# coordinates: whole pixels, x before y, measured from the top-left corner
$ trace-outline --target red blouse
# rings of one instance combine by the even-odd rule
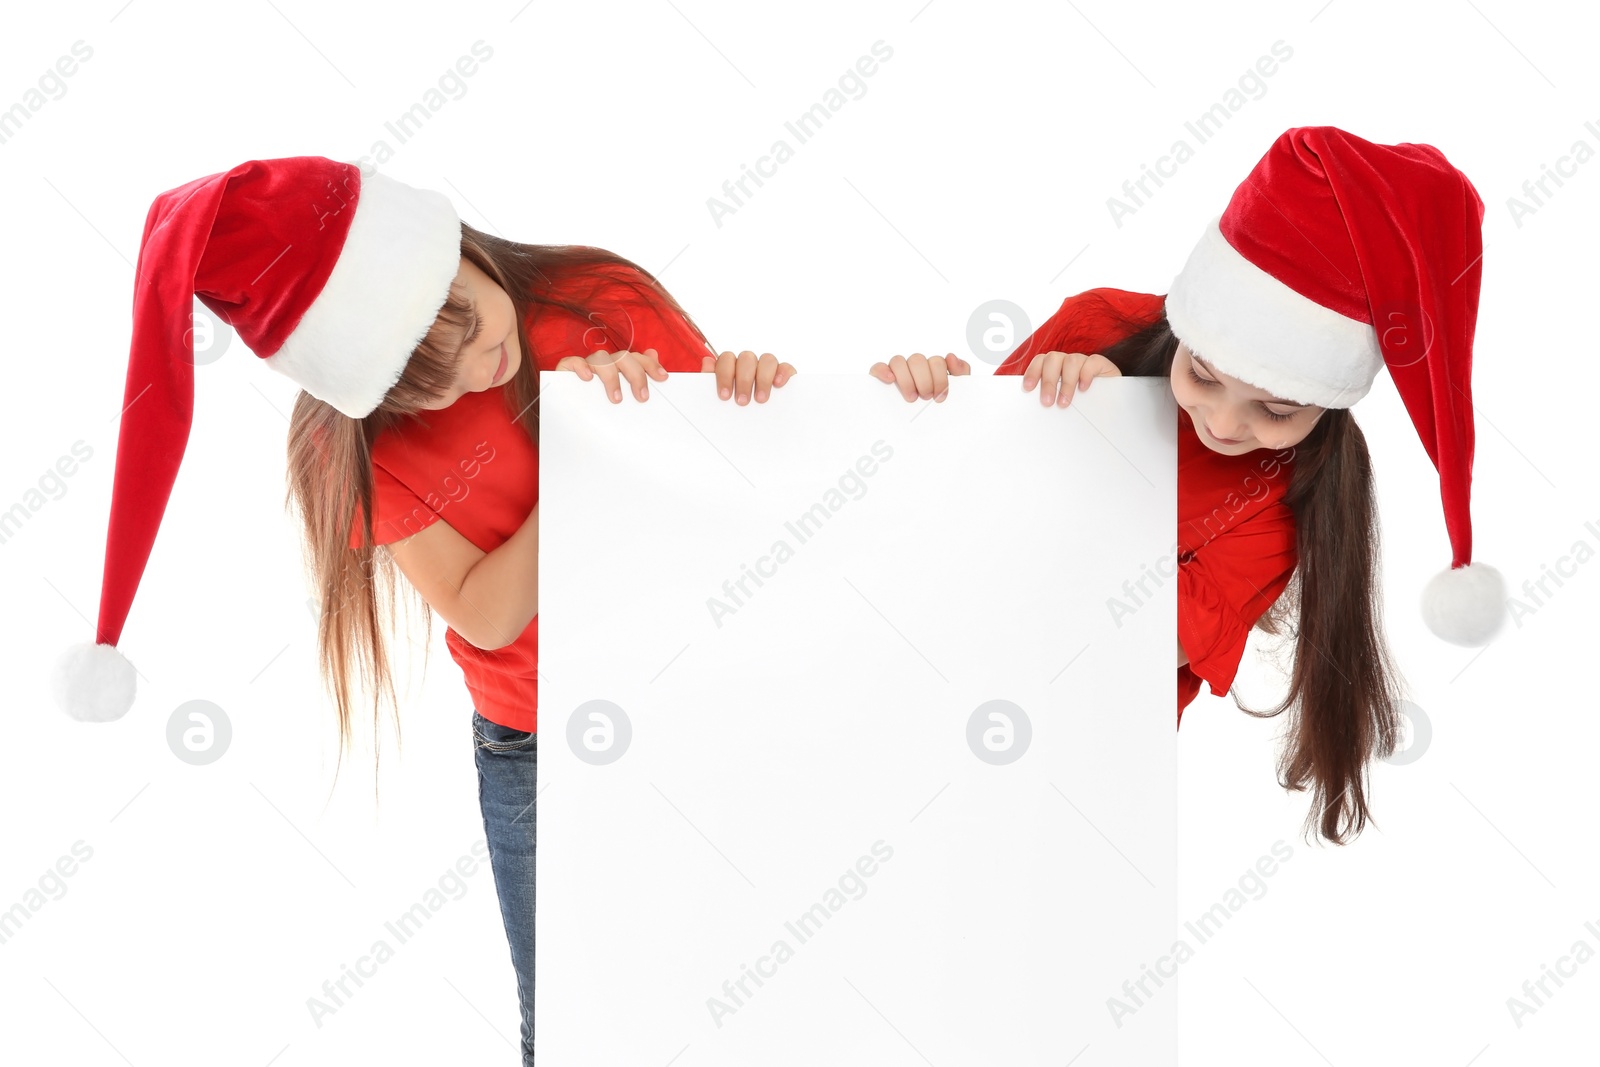
[[[1201,442],[1187,413],[1178,407],[1177,631],[1190,662],[1177,669],[1178,722],[1204,680],[1218,697],[1230,691],[1253,623],[1273,604],[1289,582],[1297,561],[1294,517],[1282,499],[1288,487],[1294,449],[1258,449],[1234,457],[1216,453]],[[1162,314],[1165,296],[1098,288],[1066,298],[1059,309],[1004,361],[995,373],[1022,375],[1035,355],[1052,351],[1096,353],[1154,321]]]
[[[538,449],[511,411],[511,390],[504,386],[465,394],[446,409],[424,411],[380,434],[373,444],[373,532],[376,545],[403,539],[442,518],[483,552],[492,552],[516,532],[539,500]],[[605,351],[654,349],[668,372],[700,372],[703,355],[716,354],[685,320],[626,283],[627,271],[606,267],[554,284],[563,297],[591,310],[588,320],[554,307],[532,304],[524,323],[535,369],[552,371],[559,359]],[[462,670],[475,707],[485,718],[515,730],[537,732],[537,677],[538,615],[513,642],[497,650],[484,650],[469,643],[452,628],[445,633],[449,652]],[[359,512],[349,541],[352,549],[363,543]]]

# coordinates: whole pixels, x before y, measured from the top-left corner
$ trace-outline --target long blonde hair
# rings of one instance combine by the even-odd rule
[[[339,763],[352,738],[353,683],[359,670],[363,690],[371,694],[375,733],[382,695],[394,710],[397,745],[401,732],[385,634],[395,620],[396,588],[405,585],[421,608],[424,634],[431,633],[432,610],[399,573],[386,547],[372,545],[373,443],[384,431],[427,414],[422,405],[447,392],[456,378],[458,345],[471,323],[471,306],[453,286],[428,334],[414,350],[402,374],[372,413],[355,419],[303,391],[297,397],[288,429],[286,508],[296,508],[304,522],[303,556],[310,584],[318,599],[319,673],[334,702],[339,725]],[[697,328],[651,273],[619,255],[591,246],[522,244],[486,234],[462,222],[461,253],[506,291],[514,306],[518,341],[525,356],[505,389],[509,409],[536,445],[539,437],[535,351],[528,343],[526,324],[530,313],[558,307],[605,328],[610,325],[589,302],[604,283],[622,283]],[[359,514],[363,544],[352,550],[349,540]]]

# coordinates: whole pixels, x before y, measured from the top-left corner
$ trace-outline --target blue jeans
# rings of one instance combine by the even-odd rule
[[[535,810],[537,734],[510,729],[486,719],[475,708],[472,717],[480,803],[492,870],[517,982],[521,1019],[522,1064],[527,1067],[534,1065]]]

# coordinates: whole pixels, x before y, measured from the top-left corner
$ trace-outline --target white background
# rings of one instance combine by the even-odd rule
[[[1433,733],[1419,759],[1373,771],[1378,825],[1347,849],[1311,848],[1297,837],[1306,801],[1274,784],[1278,720],[1252,720],[1210,695],[1191,704],[1179,735],[1183,911],[1198,916],[1282,839],[1294,856],[1181,973],[1185,1062],[1512,1064],[1593,1060],[1600,962],[1590,961],[1517,1026],[1506,1002],[1600,923],[1592,839],[1595,700],[1584,684],[1596,637],[1594,452],[1580,436],[1597,371],[1587,355],[1600,160],[1590,160],[1518,225],[1506,203],[1581,140],[1598,149],[1593,18],[1571,5],[1503,3],[1174,5],[810,4],[783,12],[727,3],[485,4],[394,8],[282,1],[234,6],[112,0],[8,16],[0,107],[10,107],[82,39],[95,52],[1,149],[11,394],[0,466],[0,509],[22,503],[80,439],[94,451],[0,547],[13,697],[0,752],[0,798],[7,816],[0,907],[15,903],[81,838],[94,852],[0,952],[3,1040],[32,1058],[91,1063],[326,1063],[372,1049],[375,1032],[416,1059],[511,1060],[515,994],[487,869],[319,1030],[304,1005],[480,838],[464,685],[437,635],[425,680],[417,647],[401,759],[385,739],[381,807],[373,806],[371,751],[356,751],[334,782],[332,712],[319,684],[295,527],[283,511],[283,430],[295,389],[238,351],[201,369],[191,445],[121,646],[149,680],[125,721],[91,728],[50,708],[41,671],[67,643],[89,639],[96,611],[140,230],[156,193],[247,159],[312,153],[353,160],[389,139],[388,175],[445,192],[471,223],[522,241],[597,243],[655,269],[719,349],[773,351],[805,371],[855,372],[898,351],[962,351],[970,310],[1002,296],[1041,321],[1065,296],[1099,284],[1162,293],[1202,229],[1275,136],[1289,126],[1332,123],[1374,141],[1433,143],[1472,178],[1487,205],[1476,383],[1475,557],[1499,566],[1514,592],[1585,543],[1584,562],[1484,651],[1436,641],[1416,617],[1417,590],[1449,560],[1435,476],[1385,376],[1356,409],[1378,471],[1388,642]],[[856,98],[719,229],[705,203],[881,39],[895,50]],[[1136,214],[1115,226],[1105,204],[1280,40],[1294,55]],[[226,708],[234,745],[219,763],[196,769],[171,757],[163,733],[171,708],[200,697]],[[403,146],[385,129],[481,38],[495,55]],[[1246,702],[1269,704],[1283,679],[1251,650],[1237,682]],[[1035,454],[1040,480],[1071,478],[1071,465]]]

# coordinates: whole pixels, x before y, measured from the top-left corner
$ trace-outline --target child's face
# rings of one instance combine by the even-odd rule
[[[435,324],[440,333],[436,338],[448,347],[464,340],[456,379],[444,396],[423,406],[431,410],[447,408],[467,392],[478,392],[505,384],[517,370],[522,357],[519,349],[514,306],[508,294],[489,276],[463,256],[454,285],[475,309],[476,323],[468,326],[466,335],[455,329],[446,337],[442,331],[452,329],[442,321]],[[504,354],[505,370],[496,375]]]
[[[1227,455],[1238,455],[1257,449],[1284,449],[1300,443],[1315,425],[1324,408],[1274,398],[1271,393],[1214,370],[1203,359],[1195,357],[1183,342],[1178,343],[1171,369],[1171,387],[1177,403],[1189,414],[1198,437],[1213,451]],[[1288,418],[1275,419],[1274,414]]]

